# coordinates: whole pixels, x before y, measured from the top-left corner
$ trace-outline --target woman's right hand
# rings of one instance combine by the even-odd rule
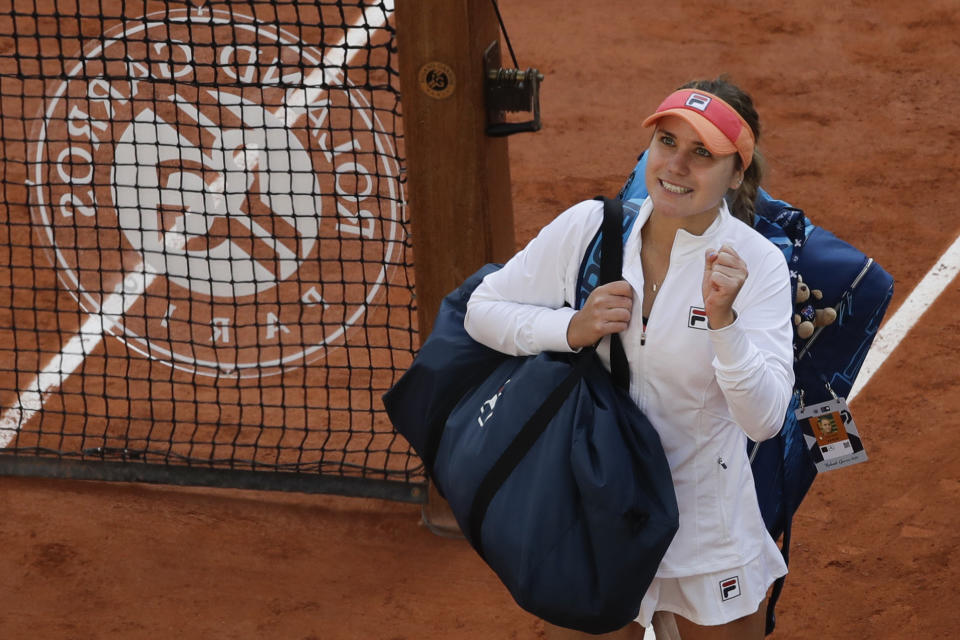
[[[595,344],[604,336],[624,331],[627,327],[631,317],[633,290],[627,281],[621,280],[598,287],[591,292],[584,306],[573,315],[567,329],[567,341],[570,347],[575,350]]]

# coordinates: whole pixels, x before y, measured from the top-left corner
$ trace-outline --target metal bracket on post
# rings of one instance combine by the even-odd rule
[[[505,69],[500,67],[500,53],[498,41],[493,41],[484,52],[485,93],[487,117],[486,134],[498,138],[516,133],[537,131],[541,128],[539,96],[539,88],[544,76],[536,69],[530,68],[525,71],[518,69]],[[532,119],[524,122],[508,122],[506,116],[506,112],[525,112],[532,113]]]

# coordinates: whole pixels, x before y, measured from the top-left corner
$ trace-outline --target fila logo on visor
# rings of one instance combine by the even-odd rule
[[[722,601],[726,601],[737,597],[741,595],[738,575],[723,580],[719,582]]]
[[[705,112],[711,101],[711,97],[695,93],[691,93],[685,102],[685,106],[689,107]]]

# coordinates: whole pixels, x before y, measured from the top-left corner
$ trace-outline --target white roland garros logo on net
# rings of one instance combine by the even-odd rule
[[[394,149],[367,95],[344,78],[345,58],[356,50],[327,48],[327,57],[277,26],[231,10],[173,9],[116,25],[65,67],[65,78],[52,85],[30,148],[32,211],[62,281],[87,313],[106,316],[105,328],[144,356],[193,373],[222,377],[254,377],[273,374],[316,360],[345,341],[383,288],[401,247],[399,170]],[[345,55],[331,64],[331,50]]]

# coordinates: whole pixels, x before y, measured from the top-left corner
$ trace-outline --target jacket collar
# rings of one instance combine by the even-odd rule
[[[719,214],[703,234],[695,235],[683,229],[677,231],[671,253],[671,263],[686,260],[695,255],[702,255],[708,247],[718,248],[717,243],[717,238],[731,216],[728,206],[724,199],[721,203]],[[641,247],[641,229],[647,221],[653,210],[653,203],[651,198],[647,197],[640,208],[637,222],[631,231],[625,250],[639,252]]]

